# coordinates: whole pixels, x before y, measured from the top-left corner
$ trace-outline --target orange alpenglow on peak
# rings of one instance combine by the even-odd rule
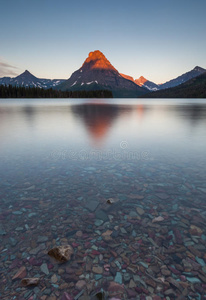
[[[85,61],[82,66],[82,68],[91,69],[106,69],[113,70],[117,71],[111,64],[104,55],[101,51],[97,50],[96,51],[90,52],[89,55]]]
[[[135,83],[140,86],[144,85],[145,82],[149,80],[145,79],[142,75],[140,78],[135,80]]]

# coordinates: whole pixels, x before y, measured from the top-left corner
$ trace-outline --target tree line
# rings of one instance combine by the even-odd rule
[[[37,87],[23,87],[25,86],[20,87],[9,85],[0,85],[0,98],[113,98],[113,96],[112,92],[108,90],[80,91],[67,91],[55,90],[51,88],[49,89],[44,89]]]

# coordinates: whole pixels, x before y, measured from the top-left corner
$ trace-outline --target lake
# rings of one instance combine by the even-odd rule
[[[0,99],[0,221],[1,299],[63,299],[100,299],[104,290],[107,299],[175,299],[181,296],[191,299],[206,299],[206,110],[206,100],[192,99],[96,99],[92,100],[76,99]],[[69,244],[74,251],[69,261],[61,264],[47,254],[51,248]],[[22,278],[40,278],[38,285],[33,287],[24,287],[21,283]]]

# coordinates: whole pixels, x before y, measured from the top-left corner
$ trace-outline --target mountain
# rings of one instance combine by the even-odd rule
[[[180,76],[165,83],[161,84],[155,84],[155,83],[148,80],[142,76],[138,79],[135,79],[134,81],[133,77],[127,75],[121,74],[123,77],[134,82],[141,87],[143,87],[149,90],[150,91],[154,91],[166,89],[177,86],[181,84],[206,72],[206,70],[198,66],[197,65],[194,69]]]
[[[202,74],[205,72],[206,72],[206,69],[204,69],[198,66],[197,65],[194,69],[178,77],[163,84],[159,85],[159,89],[165,89],[177,86],[185,82]]]
[[[153,91],[159,90],[159,85],[155,84],[155,83],[148,80],[142,76],[140,78],[135,80],[135,83],[140,86],[143,87],[147,88],[148,90]]]
[[[150,91],[154,91],[159,90],[159,86],[156,84],[150,81],[149,81],[142,76],[138,79],[133,80],[135,79],[134,78],[128,75],[127,75],[120,73],[121,76],[137,84],[138,86],[143,87]]]
[[[189,80],[175,87],[170,88],[150,93],[145,96],[145,98],[206,98],[206,72]]]
[[[112,91],[114,97],[137,97],[142,95],[149,91],[143,88],[138,86],[133,82],[122,77],[119,73],[106,58],[103,53],[98,50],[94,51],[95,52],[90,52],[88,57],[84,62],[81,68],[80,68],[72,74],[70,78],[58,86],[57,88],[64,91],[69,90],[73,91],[76,90],[93,90],[106,89]]]
[[[135,83],[135,81],[133,77],[128,75],[126,75],[122,73],[119,74],[126,79],[131,81]]]
[[[0,78],[0,85],[6,85],[19,86],[32,87],[36,87],[48,89],[49,88],[54,88],[66,80],[58,79],[52,79],[54,80],[48,79],[42,79],[38,78],[33,75],[27,70],[25,72],[21,74],[14,78],[8,77],[6,77]]]

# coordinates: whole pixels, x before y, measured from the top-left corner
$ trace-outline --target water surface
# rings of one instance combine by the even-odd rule
[[[126,299],[133,294],[134,299],[151,295],[178,297],[184,291],[187,296],[199,298],[204,295],[206,279],[206,234],[205,230],[206,206],[206,101],[197,99],[159,100],[105,99],[101,100],[63,99],[54,100],[46,99],[10,100],[0,100],[0,190],[1,208],[0,212],[1,224],[0,231],[1,243],[0,250],[2,266],[1,270],[4,286],[0,293],[7,299],[28,299],[33,295],[35,300],[46,294],[60,299],[64,291],[74,296],[82,290],[77,283],[82,279],[90,294],[102,286],[111,296],[115,289],[113,283],[123,284],[125,288],[119,295],[119,299]],[[70,243],[74,249],[72,260],[61,267],[48,257],[47,252],[51,247]],[[32,290],[20,287],[20,280],[11,280],[20,267],[26,267],[26,277],[42,277],[40,286]],[[106,203],[109,198],[113,198],[114,204]],[[46,263],[48,270],[42,268]],[[54,274],[58,279],[52,281]],[[159,283],[153,278],[160,278]],[[98,272],[94,267],[99,267]]]

